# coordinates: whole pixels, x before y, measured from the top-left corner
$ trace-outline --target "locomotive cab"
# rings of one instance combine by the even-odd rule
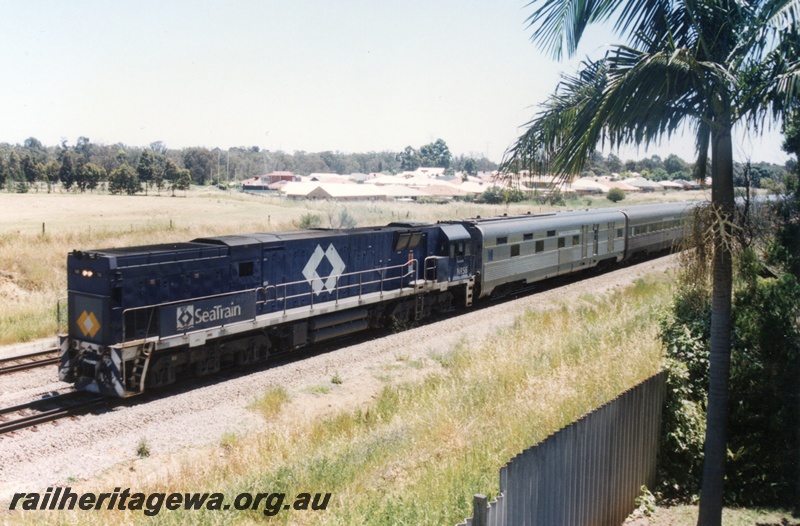
[[[428,258],[429,262],[426,266],[426,278],[441,282],[449,281],[450,282],[468,280],[473,276],[474,262],[474,257],[472,253],[472,239],[462,224],[441,224],[439,228],[438,242],[434,256]]]

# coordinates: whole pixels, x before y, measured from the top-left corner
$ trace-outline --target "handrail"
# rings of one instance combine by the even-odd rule
[[[252,288],[239,291],[235,291],[179,300],[128,308],[122,311],[122,340],[123,347],[126,342],[126,333],[127,313],[147,309],[153,309],[186,303],[192,301],[200,301],[234,295],[245,294],[251,292],[255,293],[259,288]],[[149,333],[153,317],[152,312],[146,328],[146,334]]]
[[[423,279],[427,281],[427,273],[428,269],[432,270],[432,276],[431,281],[436,282],[438,277],[438,266],[436,263],[442,256],[427,256],[424,261],[424,266]],[[432,261],[435,264],[429,267],[428,263]]]
[[[358,287],[358,298],[362,299],[364,287],[376,284],[380,285],[379,291],[383,295],[385,282],[399,281],[401,291],[405,288],[404,280],[410,277],[418,278],[418,262],[415,258],[403,264],[342,274],[339,275],[334,289],[330,293],[334,294],[334,303],[338,305],[340,292]],[[264,300],[276,304],[281,301],[283,302],[283,312],[285,316],[289,300],[310,296],[309,305],[313,311],[314,303],[314,298],[316,294],[313,290],[290,295],[287,292],[289,287],[306,284],[311,288],[311,279],[293,282],[271,285],[262,289],[275,288],[275,300]],[[360,278],[358,284],[340,285],[341,279],[356,275]],[[385,277],[385,272],[397,269],[402,269],[407,267],[408,271],[392,277]],[[380,278],[364,281],[364,276],[371,273],[378,273]],[[283,288],[283,296],[279,292],[279,288]]]
[[[253,293],[256,305],[264,305],[273,304],[277,306],[279,302],[283,302],[283,315],[286,316],[289,300],[310,296],[309,306],[313,311],[314,305],[314,296],[318,294],[311,290],[297,294],[288,295],[288,288],[306,284],[309,288],[313,287],[311,279],[292,282],[269,285],[248,289],[160,303],[128,308],[122,311],[122,346],[127,342],[127,313],[149,309],[153,310],[194,301],[200,301],[242,294]],[[362,297],[364,288],[372,285],[379,284],[379,293],[383,295],[385,283],[399,281],[399,287],[401,291],[405,288],[405,280],[409,278],[419,279],[418,259],[412,259],[402,264],[373,269],[362,270],[338,275],[335,287],[329,292],[334,294],[334,302],[338,305],[340,297],[340,291],[357,288],[359,301]],[[340,285],[341,279],[352,276],[359,276],[358,284]],[[145,333],[149,334],[155,314],[152,311]],[[391,270],[401,270],[397,276],[385,277]],[[378,277],[364,280],[365,275],[378,273]],[[269,299],[269,290],[274,291],[274,299]],[[258,309],[255,309],[255,316],[259,315]],[[283,287],[283,296],[278,290]],[[184,331],[185,334],[196,331]],[[423,274],[422,279],[428,281]],[[263,293],[263,299],[258,299]],[[158,340],[162,339],[159,333]],[[404,267],[408,269],[403,272]]]

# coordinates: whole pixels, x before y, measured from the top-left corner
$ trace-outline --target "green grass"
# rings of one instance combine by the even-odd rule
[[[269,389],[254,402],[250,407],[258,412],[267,420],[273,419],[279,414],[283,407],[289,400],[289,395],[283,387],[275,387]]]
[[[766,526],[774,526],[794,524],[800,523],[797,517],[792,518],[792,514],[789,510],[751,509],[723,508],[722,524],[726,526],[752,526],[758,524]],[[685,505],[666,508],[657,508],[650,522],[655,526],[665,525],[678,526],[693,526],[697,523],[698,507]]]

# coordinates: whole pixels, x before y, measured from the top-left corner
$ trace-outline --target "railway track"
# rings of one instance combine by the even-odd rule
[[[109,399],[84,392],[74,391],[0,409],[0,435],[10,432],[57,420],[66,417],[85,413],[108,404]]]
[[[24,370],[50,365],[59,363],[58,348],[52,348],[47,350],[0,359],[0,375],[13,373]],[[23,363],[14,363],[20,361]]]

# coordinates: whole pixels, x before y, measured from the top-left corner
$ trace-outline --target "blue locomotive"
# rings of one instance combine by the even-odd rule
[[[395,322],[409,322],[523,288],[539,280],[629,259],[637,254],[670,249],[680,238],[694,202],[487,218],[477,218],[431,224],[393,223],[386,226],[338,230],[323,229],[200,238],[192,242],[73,252],[67,258],[68,284],[65,332],[59,336],[61,348],[60,378],[84,390],[125,398],[173,382],[180,374],[207,375],[228,364],[248,365],[276,353]]]

